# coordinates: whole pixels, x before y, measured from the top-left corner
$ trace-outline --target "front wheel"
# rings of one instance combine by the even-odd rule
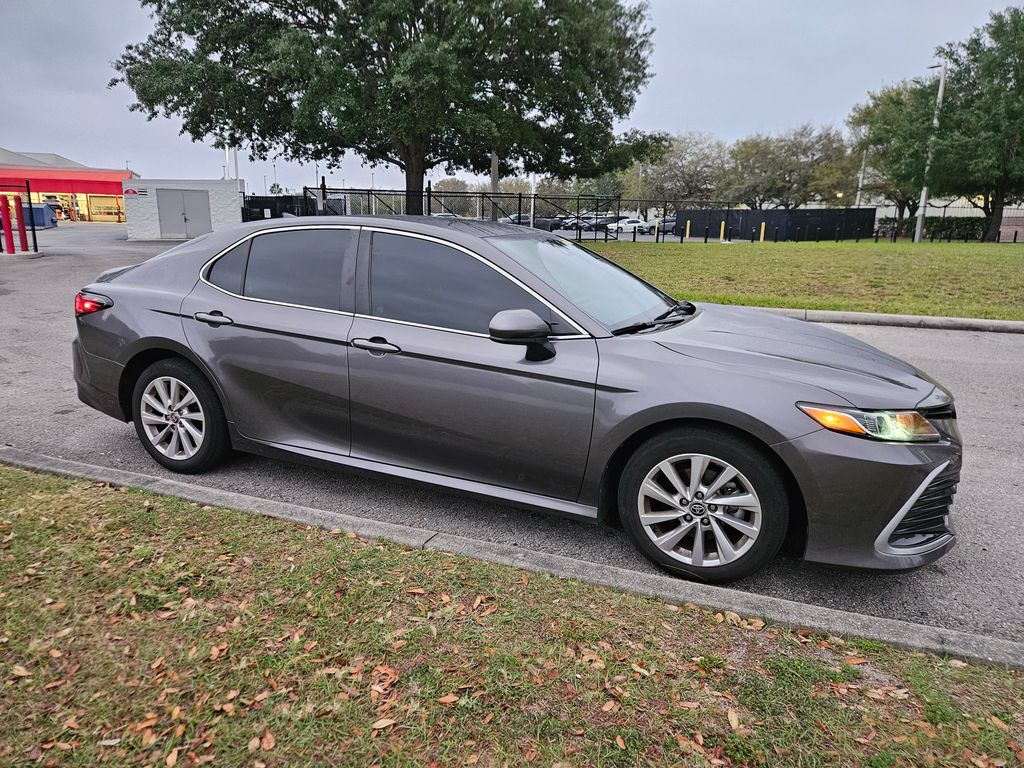
[[[713,429],[686,427],[663,433],[645,442],[627,462],[619,484],[619,510],[624,527],[639,550],[659,567],[687,577],[709,582],[727,582],[755,573],[777,554],[785,537],[789,516],[789,503],[783,479],[763,450],[740,438]]]
[[[134,425],[142,445],[157,462],[172,471],[189,474],[203,472],[222,462],[230,452],[230,441],[223,409],[212,386],[196,367],[182,359],[166,359],[157,361],[144,370],[134,388],[132,401]]]

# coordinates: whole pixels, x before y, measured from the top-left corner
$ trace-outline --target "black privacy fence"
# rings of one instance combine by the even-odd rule
[[[318,215],[353,216],[421,215],[506,222],[557,232],[562,236],[580,239],[630,240],[650,242],[713,241],[783,242],[838,241],[871,242],[913,239],[917,219],[912,210],[885,204],[845,207],[810,205],[793,208],[756,208],[734,201],[635,199],[618,195],[566,194],[435,190],[429,185],[421,194],[399,190],[334,188],[323,185],[304,188],[302,194],[247,196],[241,213],[244,221]],[[922,238],[931,241],[993,241],[1005,243],[1024,243],[1024,207],[1006,207],[999,218],[980,201],[977,205],[963,199],[929,204]]]

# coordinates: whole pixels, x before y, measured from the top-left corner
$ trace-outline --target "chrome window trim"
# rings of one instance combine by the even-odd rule
[[[490,339],[489,334],[437,326],[364,314],[355,312],[354,317],[358,318],[419,328],[482,338],[486,339]],[[588,339],[592,337],[577,334],[571,335],[552,336],[548,337],[548,341],[554,342],[558,341]]]
[[[211,288],[234,298],[251,302],[302,309],[354,318],[354,313],[345,311],[277,301],[235,294],[212,283],[207,278],[210,269],[215,262],[231,250],[245,242],[263,234],[312,229],[324,229],[357,231],[361,228],[357,225],[317,224],[303,224],[299,225],[288,225],[257,230],[234,242],[220,251],[203,264],[199,271],[199,280]]]
[[[874,545],[875,550],[881,555],[900,556],[920,555],[942,547],[953,537],[950,533],[944,534],[935,540],[915,547],[895,548],[889,545],[888,541],[889,537],[936,476],[946,469],[950,462],[947,460],[933,469],[876,538]]]
[[[455,249],[473,258],[489,267],[512,282],[541,303],[558,316],[565,319],[578,333],[570,335],[551,335],[550,341],[594,338],[573,319],[520,280],[486,258],[465,247],[439,237],[378,226],[363,226],[361,230],[414,238],[432,242]],[[356,313],[357,317],[397,323],[406,325],[488,338],[487,334],[393,319],[372,315],[364,315]]]

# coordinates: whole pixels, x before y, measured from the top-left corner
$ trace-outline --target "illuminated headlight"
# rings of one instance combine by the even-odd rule
[[[923,415],[916,411],[873,411],[798,403],[797,407],[823,427],[829,430],[887,441],[910,442],[936,441],[940,439],[940,434]]]

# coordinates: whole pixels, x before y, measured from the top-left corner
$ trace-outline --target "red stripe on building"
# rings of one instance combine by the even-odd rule
[[[23,185],[27,179],[30,183],[33,191],[72,194],[97,194],[122,195],[122,180],[134,177],[130,170],[105,170],[65,168],[16,167],[6,166],[0,168],[0,185]]]

